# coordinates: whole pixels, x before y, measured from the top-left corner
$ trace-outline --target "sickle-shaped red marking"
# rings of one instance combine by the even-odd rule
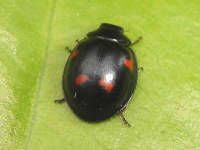
[[[75,80],[76,85],[80,85],[88,81],[89,79],[89,77],[88,76],[84,74],[81,74],[77,76]]]
[[[72,58],[76,57],[78,54],[78,50],[74,50],[72,53]]]
[[[104,80],[99,80],[98,84],[104,88],[107,92],[111,92],[114,86],[112,83],[108,82],[107,82]]]
[[[124,62],[123,62],[126,67],[131,71],[135,70],[134,69],[133,62],[133,58],[131,53],[130,56],[130,61],[129,59],[125,59]]]

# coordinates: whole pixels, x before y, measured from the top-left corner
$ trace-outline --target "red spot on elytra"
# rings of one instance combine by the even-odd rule
[[[134,67],[133,65],[133,61],[132,54],[130,60],[129,59],[125,59],[124,61],[124,65],[131,71],[133,71]]]
[[[76,57],[78,54],[78,50],[74,50],[72,53],[72,58]]]
[[[89,77],[87,75],[83,74],[79,75],[78,75],[75,80],[76,85],[80,85],[88,81],[89,79]]]
[[[98,84],[104,88],[107,92],[111,92],[114,86],[113,84],[104,80],[99,80]]]

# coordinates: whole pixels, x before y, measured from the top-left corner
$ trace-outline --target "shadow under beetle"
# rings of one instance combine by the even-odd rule
[[[105,120],[116,114],[119,114],[124,122],[129,126],[130,125],[123,115],[122,112],[126,107],[129,101],[133,95],[136,87],[138,75],[138,67],[136,57],[130,46],[138,43],[141,38],[140,36],[136,41],[132,43],[123,33],[123,28],[112,24],[104,23],[96,30],[88,33],[86,38],[78,42],[74,49],[68,51],[71,53],[68,59],[64,69],[63,80],[63,85],[64,99],[54,101],[60,103],[66,101],[74,113],[80,118],[86,121],[91,122],[96,122]]]

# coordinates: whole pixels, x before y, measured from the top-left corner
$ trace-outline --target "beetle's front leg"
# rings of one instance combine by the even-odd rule
[[[54,100],[55,103],[61,103],[65,102],[65,101],[64,97],[63,99]]]
[[[140,40],[141,42],[142,36],[141,36],[139,37],[138,38],[138,39],[131,43],[131,46],[137,44]]]
[[[65,48],[68,52],[72,53],[72,51],[69,47],[65,47]]]

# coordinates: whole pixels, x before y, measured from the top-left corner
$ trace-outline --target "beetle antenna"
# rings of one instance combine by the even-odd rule
[[[119,113],[120,117],[124,123],[125,124],[129,127],[131,127],[131,125],[126,119],[121,111]]]

